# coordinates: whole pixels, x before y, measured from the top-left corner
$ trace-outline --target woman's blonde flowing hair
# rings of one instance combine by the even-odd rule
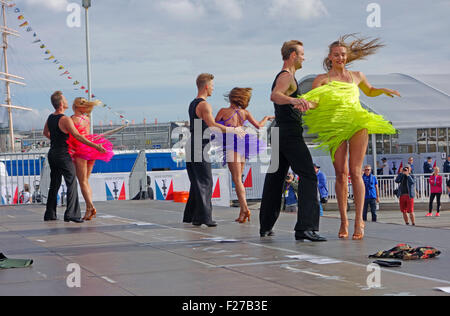
[[[83,112],[89,115],[90,115],[93,110],[94,107],[99,105],[103,103],[102,102],[98,100],[93,101],[89,101],[82,97],[79,97],[75,99],[73,105],[74,108],[82,108],[86,110]]]
[[[347,34],[340,37],[338,41],[333,42],[329,47],[329,55],[334,47],[345,47],[347,50],[347,65],[348,65],[357,60],[362,60],[371,55],[375,54],[379,48],[386,46],[380,42],[380,38],[377,38],[370,40],[370,38],[358,37],[354,34]],[[328,56],[323,60],[323,65],[325,70],[330,71],[332,66],[331,61]],[[354,39],[352,41],[348,41],[349,37]]]

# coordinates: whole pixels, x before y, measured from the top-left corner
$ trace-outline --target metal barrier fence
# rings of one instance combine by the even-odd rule
[[[0,205],[21,204],[35,203],[38,204],[45,203],[48,190],[50,185],[49,168],[46,158],[46,153],[9,153],[5,154],[0,154]],[[261,199],[265,177],[268,165],[260,163],[247,163],[243,181],[246,182],[247,198],[256,200]],[[377,176],[379,187],[380,201],[388,203],[398,201],[393,191],[399,186],[395,181],[396,176],[391,175],[387,176]],[[144,176],[145,162],[138,158],[139,168],[134,168],[130,176],[130,198],[134,198],[137,193],[141,192],[143,188],[147,186]],[[430,195],[429,174],[415,174],[416,184],[416,202],[428,202]],[[441,202],[450,202],[449,193],[446,184],[450,178],[450,174],[439,174],[443,177]],[[335,182],[335,177],[327,177],[327,183],[330,201],[336,201]],[[229,174],[231,200],[237,200],[237,196],[232,188],[231,174]],[[349,194],[351,200],[352,198],[352,187],[349,183]],[[24,191],[27,184],[29,187],[29,192]]]
[[[41,174],[46,157],[46,153],[9,153],[5,154],[0,154],[0,205],[5,204],[19,204],[42,203],[41,186]]]
[[[391,175],[387,176],[377,176],[381,204],[384,202],[388,203],[398,201],[398,197],[394,194],[394,190],[398,188],[399,184],[394,182],[397,176]],[[415,174],[416,188],[416,196],[415,201],[420,202],[428,202],[430,195],[430,185],[428,181],[431,174]],[[450,202],[449,193],[446,184],[450,178],[450,174],[439,174],[443,177],[442,192],[441,202]],[[335,183],[336,183],[335,177],[327,177],[327,185],[329,193],[329,201],[336,201]],[[349,183],[349,195],[352,200],[353,195],[351,183]]]

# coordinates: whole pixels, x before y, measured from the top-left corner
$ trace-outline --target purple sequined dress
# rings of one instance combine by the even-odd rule
[[[267,144],[263,140],[259,139],[257,134],[253,129],[247,128],[245,137],[241,138],[233,133],[224,133],[220,135],[213,134],[211,138],[212,144],[222,148],[223,156],[223,165],[227,164],[227,158],[229,154],[234,152],[237,153],[246,160],[256,156],[262,152],[267,149]],[[221,120],[216,123],[223,125],[227,127],[238,127],[227,123],[229,121],[237,114],[242,122],[245,123],[245,122],[239,113],[239,110],[236,110],[232,116],[226,120]],[[242,127],[245,129],[245,126]]]

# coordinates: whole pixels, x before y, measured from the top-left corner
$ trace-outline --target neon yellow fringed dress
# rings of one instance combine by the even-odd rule
[[[311,102],[318,103],[317,107],[306,112],[304,116],[304,122],[309,128],[308,134],[317,134],[318,136],[314,141],[320,144],[319,148],[330,152],[332,160],[334,163],[335,153],[342,143],[349,140],[360,130],[367,129],[369,134],[396,134],[396,130],[383,116],[371,113],[362,107],[359,100],[360,94],[358,86],[353,82],[332,81],[299,97]]]

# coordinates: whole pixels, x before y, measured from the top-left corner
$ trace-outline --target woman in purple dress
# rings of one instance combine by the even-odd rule
[[[240,138],[233,134],[222,134],[222,137],[217,137],[213,143],[220,145],[223,149],[223,154],[224,164],[227,164],[232,176],[240,206],[240,213],[235,222],[244,223],[250,220],[251,214],[247,204],[245,189],[242,178],[245,166],[245,162],[251,157],[257,155],[266,148],[266,144],[259,139],[254,131],[249,128],[244,138]],[[216,122],[228,127],[243,127],[245,122],[249,122],[258,129],[264,127],[268,120],[274,120],[274,116],[265,116],[262,121],[257,121],[246,108],[248,107],[252,94],[252,88],[235,88],[226,96],[226,100],[230,103],[230,107],[220,109],[216,117]]]

